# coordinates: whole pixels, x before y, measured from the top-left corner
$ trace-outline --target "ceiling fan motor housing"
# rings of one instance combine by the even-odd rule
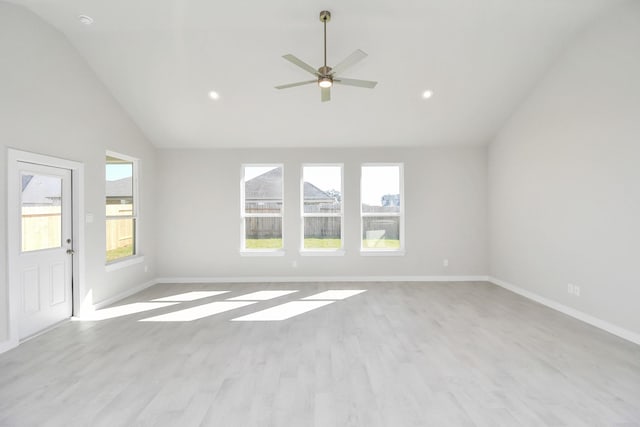
[[[332,68],[328,66],[323,66],[318,69],[318,73],[322,76],[329,76],[331,73]]]

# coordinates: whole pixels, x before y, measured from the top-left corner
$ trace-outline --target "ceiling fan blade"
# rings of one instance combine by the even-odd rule
[[[354,86],[373,89],[377,84],[377,82],[364,80],[344,78],[341,78],[337,79],[333,79],[334,83],[345,85]]]
[[[331,97],[330,94],[330,88],[321,88],[321,101],[324,102],[330,101]]]
[[[277,89],[284,89],[293,87],[300,86],[313,83],[317,83],[317,80],[311,80],[307,81],[299,82],[287,84],[276,86],[274,87]]]
[[[287,55],[283,55],[283,58],[288,61],[294,64],[312,74],[315,76],[318,76],[318,71],[308,64],[291,54],[285,54]]]
[[[339,73],[350,67],[363,59],[368,56],[364,51],[358,49],[351,54],[341,62],[331,69],[331,74]]]

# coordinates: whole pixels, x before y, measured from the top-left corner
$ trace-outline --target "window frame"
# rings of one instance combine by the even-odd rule
[[[284,225],[285,209],[285,196],[284,192],[285,172],[283,163],[242,163],[240,170],[240,221],[241,225],[240,230],[240,254],[244,256],[283,256],[285,253],[285,229]],[[248,167],[264,167],[281,168],[282,172],[282,179],[281,183],[282,191],[282,201],[280,213],[246,213],[245,190],[245,169]],[[270,248],[256,249],[246,248],[246,218],[253,218],[266,218],[270,217],[281,218],[282,244],[282,248]]]
[[[106,157],[112,157],[132,163],[132,214],[126,216],[122,215],[116,216],[110,216],[105,214],[105,236],[106,234],[106,225],[108,220],[123,219],[133,219],[133,254],[122,257],[109,261],[106,260],[106,243],[105,246],[105,265],[108,272],[121,266],[123,267],[141,262],[145,259],[140,253],[139,249],[140,225],[141,220],[139,204],[139,177],[140,159],[120,153],[112,151],[106,151],[105,156],[105,169],[107,164]],[[105,179],[105,208],[106,206],[106,177]]]
[[[300,228],[301,232],[299,253],[304,256],[341,256],[345,254],[344,245],[344,163],[302,163],[300,169],[300,215],[301,221]],[[304,212],[304,167],[340,167],[340,187],[341,200],[339,213],[331,213],[317,214]],[[334,217],[340,217],[340,248],[320,248],[308,249],[304,247],[305,231],[305,218],[310,217],[325,218]]]
[[[400,162],[368,162],[360,164],[360,193],[359,200],[360,222],[360,230],[359,239],[360,255],[365,256],[405,256],[405,209],[404,186],[404,163]],[[378,213],[372,212],[363,212],[362,207],[363,202],[362,198],[363,182],[363,169],[366,167],[393,167],[398,167],[400,207],[400,212],[382,212]],[[398,217],[400,222],[399,227],[399,237],[400,241],[399,248],[363,248],[364,217]]]

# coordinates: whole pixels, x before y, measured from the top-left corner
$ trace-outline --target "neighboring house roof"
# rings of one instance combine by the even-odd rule
[[[275,168],[267,172],[245,182],[245,198],[248,200],[282,200],[282,168]],[[318,201],[333,202],[336,200],[332,196],[310,183],[304,181],[304,199],[309,200]]]
[[[61,182],[59,178],[49,177],[43,176],[35,177],[32,175],[22,175],[22,190],[21,199],[23,204],[38,205],[59,205],[61,197]]]
[[[304,201],[319,201],[334,202],[335,200],[334,198],[324,191],[320,189],[314,185],[308,182],[304,182]]]
[[[118,180],[106,181],[106,194],[107,198],[121,198],[132,197],[133,186],[132,183],[132,177],[127,177]]]
[[[282,200],[282,168],[278,167],[245,182],[245,199],[256,200]]]

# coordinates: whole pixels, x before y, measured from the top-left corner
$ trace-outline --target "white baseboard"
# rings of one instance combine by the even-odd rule
[[[624,339],[634,343],[640,345],[640,334],[631,331],[588,314],[572,308],[519,287],[489,275],[488,281],[496,285],[520,295],[537,302],[562,313],[582,321]]]
[[[247,276],[245,277],[165,277],[156,279],[156,283],[173,283],[177,284],[196,283],[257,283],[261,282],[268,283],[314,282],[456,282],[479,281],[488,281],[488,276]]]
[[[9,339],[8,340],[0,342],[0,354],[1,354],[14,348],[18,346],[19,342]]]
[[[93,308],[96,310],[100,309],[119,301],[132,295],[148,288],[158,283],[158,280],[152,280],[134,287],[128,289],[114,296],[93,304]]]

